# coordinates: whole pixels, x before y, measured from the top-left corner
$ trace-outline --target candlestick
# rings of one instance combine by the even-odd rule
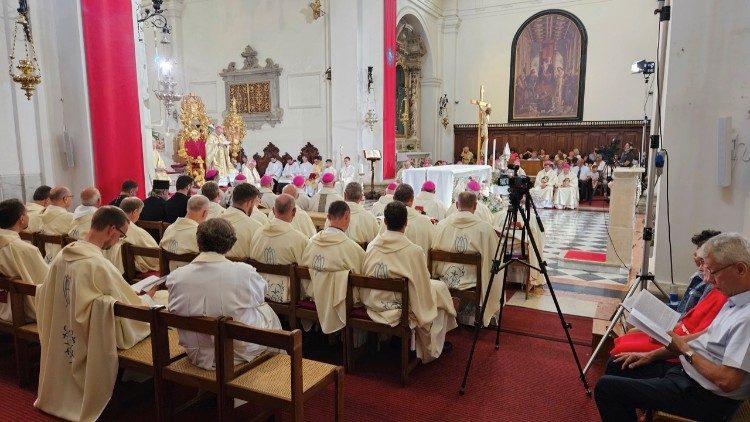
[[[493,170],[494,172],[496,161],[496,139],[493,139],[493,149],[492,164]]]

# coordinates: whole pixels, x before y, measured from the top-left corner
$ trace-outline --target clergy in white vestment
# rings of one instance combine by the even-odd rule
[[[405,230],[406,237],[413,243],[421,247],[426,255],[432,245],[435,235],[435,227],[432,223],[429,217],[420,213],[413,208],[414,196],[414,192],[411,185],[403,184],[398,186],[394,194],[394,201],[398,201],[404,203],[407,207],[408,217],[408,223]],[[382,235],[386,230],[386,225],[381,225],[380,232]]]
[[[239,172],[230,183],[230,187],[224,193],[221,205],[226,208],[231,206],[233,188],[242,183],[247,183],[247,177],[243,174]],[[258,185],[252,184],[259,188],[259,183]]]
[[[553,204],[554,187],[557,181],[557,173],[553,167],[551,161],[548,160],[544,162],[544,168],[536,175],[534,187],[529,191],[536,202],[536,207],[547,208],[551,208]]]
[[[481,202],[481,185],[475,180],[470,180],[466,186],[465,192],[469,192],[473,194],[477,197],[477,206],[474,214],[481,220],[493,226],[495,219],[488,206]],[[456,203],[453,203],[446,212],[446,216],[449,216],[458,211]]]
[[[300,159],[301,161],[299,166],[300,168],[300,174],[303,178],[303,180],[306,180],[309,176],[312,171],[313,167],[312,163],[310,163],[307,156],[301,154]]]
[[[88,233],[93,215],[101,204],[101,195],[98,189],[94,187],[87,187],[80,193],[81,205],[75,208],[71,225],[68,236],[76,240],[83,238]]]
[[[403,183],[403,171],[409,169],[413,168],[413,164],[411,159],[406,159],[403,163],[403,167],[397,171],[395,182],[400,184]]]
[[[268,164],[265,171],[264,176],[269,176],[273,179],[272,191],[276,193],[276,186],[281,175],[283,170],[283,164],[274,157],[271,157],[271,161]]]
[[[19,233],[28,227],[29,216],[23,203],[16,199],[8,199],[0,203],[0,275],[28,284],[37,285],[42,283],[47,274],[49,268],[37,247],[21,240]],[[0,317],[4,321],[12,322],[11,305],[6,291],[0,291]],[[25,311],[28,321],[34,321],[36,317],[34,304],[31,297],[26,296],[25,301]]]
[[[232,262],[224,256],[235,244],[238,240],[231,225],[222,218],[206,220],[197,227],[197,238],[200,254],[189,264],[176,270],[168,275],[166,283],[169,293],[169,312],[183,316],[230,317],[234,320],[256,328],[278,330],[282,329],[279,318],[265,301],[266,281],[248,264],[241,262]],[[184,330],[178,330],[180,344],[184,347],[190,362],[203,369],[214,370],[216,361],[214,341],[212,336]],[[279,350],[247,342],[234,341],[234,365],[252,361],[266,352],[275,353]]]
[[[120,273],[124,273],[124,266],[122,260],[122,244],[127,243],[136,247],[159,248],[158,244],[148,232],[136,224],[139,219],[144,206],[143,201],[136,197],[129,197],[121,200],[120,207],[127,216],[130,223],[126,237],[108,250],[103,251],[104,256],[117,267]],[[135,269],[139,273],[155,272],[159,271],[159,259],[140,256],[134,256]]]
[[[222,193],[217,182],[213,181],[209,181],[204,183],[201,189],[201,194],[209,200],[209,207],[207,217],[207,219],[216,218],[220,216],[224,212],[225,208],[221,205],[222,199]]]
[[[304,292],[315,304],[322,331],[327,334],[335,332],[343,328],[346,324],[346,299],[348,274],[361,274],[365,254],[364,250],[345,234],[349,224],[350,216],[349,206],[344,201],[334,201],[329,208],[327,215],[329,226],[312,237],[303,255],[302,264],[310,269],[311,280],[305,286]]]
[[[319,212],[326,212],[331,203],[338,200],[345,200],[334,188],[335,177],[333,173],[325,173],[321,178],[322,184],[320,190],[310,198],[308,211]]]
[[[334,175],[334,179],[337,173],[337,172],[335,168],[331,159],[327,159],[325,162],[325,166],[322,168],[321,173],[321,177],[326,174],[330,174]]]
[[[351,159],[347,156],[348,157],[344,157],[344,161],[342,169],[340,171],[340,175],[339,179],[344,186],[345,186],[352,182],[356,181],[357,176],[357,172],[355,166],[351,163]]]
[[[102,250],[108,249],[126,235],[129,228],[128,219],[122,210],[113,206],[105,206],[98,209],[92,219],[91,228],[86,237],[66,246],[53,260],[48,274],[36,294],[37,320],[41,350],[38,392],[34,406],[45,412],[60,418],[73,421],[93,421],[98,420],[111,397],[118,373],[118,360],[117,349],[129,349],[149,335],[149,324],[114,316],[114,304],[118,302],[129,305],[152,305],[153,301],[137,296],[115,267],[102,254]]]
[[[154,180],[163,180],[170,181],[169,176],[167,172],[167,168],[166,164],[161,156],[160,152],[156,149],[152,149],[152,157],[154,165],[154,169],[155,173],[154,176]]]
[[[287,162],[284,166],[281,176],[278,181],[277,191],[280,193],[284,186],[291,184],[293,179],[297,176],[301,174],[299,167],[299,163],[290,156],[287,158]]]
[[[384,213],[386,231],[375,238],[368,246],[363,265],[363,274],[380,278],[407,278],[409,291],[410,325],[415,331],[417,357],[426,363],[438,358],[443,350],[446,333],[457,326],[456,319],[456,311],[446,284],[441,281],[430,279],[425,251],[413,243],[403,234],[408,225],[408,207],[400,201],[396,200],[386,206]],[[367,310],[368,315],[373,321],[394,326],[399,325],[402,306],[400,293],[366,289],[360,289],[360,297]]]
[[[477,197],[469,192],[463,192],[458,195],[457,203],[458,211],[437,224],[437,234],[434,242],[433,249],[457,253],[477,252],[481,254],[482,260],[481,272],[482,290],[481,296],[483,301],[487,290],[492,262],[498,243],[499,237],[492,226],[474,215],[477,208]],[[472,265],[444,262],[435,262],[433,274],[437,274],[442,281],[450,288],[464,290],[476,287],[477,277],[476,268]],[[500,296],[502,288],[503,273],[502,271],[495,277],[487,305],[483,314],[483,326],[488,325],[492,317],[500,308]]]
[[[316,234],[317,230],[311,218],[307,212],[298,205],[296,201],[299,197],[299,193],[295,185],[289,184],[282,189],[282,193],[289,195],[295,199],[295,209],[296,207],[295,215],[291,223],[293,228],[294,228],[309,238]],[[269,215],[269,220],[273,218],[273,214]]]
[[[251,250],[251,257],[257,261],[267,264],[277,265],[300,264],[303,253],[309,241],[308,237],[293,228],[291,224],[296,211],[293,197],[282,193],[276,200],[273,208],[274,218],[253,236]],[[290,303],[290,282],[289,277],[269,274],[263,274],[268,281],[268,286],[266,292],[266,298],[277,303]]]
[[[417,209],[421,208],[428,216],[436,220],[443,220],[446,216],[446,207],[438,198],[437,200],[435,193],[436,187],[434,182],[428,180],[423,183],[420,192],[415,197],[414,204]]]
[[[71,205],[73,196],[67,187],[54,187],[50,193],[50,204],[41,215],[41,233],[51,235],[67,235],[72,225],[73,215],[68,210]],[[60,245],[47,243],[45,246],[45,262],[50,263],[54,257],[61,249]]]
[[[380,228],[380,224],[377,218],[365,210],[362,204],[364,200],[364,195],[362,186],[357,182],[351,182],[346,187],[344,191],[344,198],[350,210],[350,219],[346,233],[353,241],[359,244],[368,243],[372,241],[378,234]]]
[[[564,163],[562,166],[562,173],[557,177],[555,194],[554,195],[554,204],[555,208],[560,209],[568,208],[569,209],[577,209],[579,200],[578,180],[577,173],[572,173],[570,164]]]
[[[270,220],[267,213],[271,213],[273,210],[261,209],[258,207],[260,203],[260,196],[254,200],[253,210],[250,217],[257,222],[262,226],[268,223]]]
[[[233,167],[227,146],[229,144],[223,132],[223,126],[217,125],[205,141],[205,152],[206,156],[205,163],[205,169],[215,169],[218,173],[218,178],[221,179],[228,177],[230,171]]]
[[[241,258],[243,259],[251,257],[251,241],[256,232],[262,228],[262,224],[251,217],[250,214],[261,213],[254,205],[259,196],[259,192],[257,188],[250,184],[245,183],[237,186],[234,190],[232,200],[232,205],[221,214],[221,218],[229,222],[233,229],[237,240],[232,247],[225,255],[231,258]]]
[[[176,221],[168,226],[163,235],[159,245],[162,249],[175,254],[198,253],[198,247],[196,237],[196,231],[199,224],[207,219],[209,204],[208,199],[202,195],[192,195],[188,201],[186,217],[178,217]],[[169,262],[170,272],[179,267],[186,265],[184,262]]]
[[[392,183],[388,184],[385,191],[385,194],[380,197],[377,202],[374,203],[370,211],[374,216],[378,217],[382,217],[385,206],[389,203],[393,201],[393,194],[399,185],[393,181]]]
[[[304,210],[309,209],[309,205],[310,199],[306,192],[305,185],[306,176],[298,175],[293,178],[292,183],[296,189],[298,194],[296,198],[296,205]]]
[[[253,158],[248,159],[247,156],[243,156],[243,162],[240,167],[239,173],[245,176],[247,182],[257,187],[261,186],[260,185],[260,176],[256,167],[256,162]]]
[[[272,209],[277,196],[274,192],[274,184],[275,182],[270,176],[266,175],[261,178],[261,186],[259,190],[261,195],[260,200],[260,205],[267,209]]]
[[[42,227],[41,215],[46,208],[50,203],[49,195],[52,188],[46,185],[42,185],[36,189],[32,197],[32,201],[25,204],[27,214],[29,218],[28,227],[23,230],[24,232],[31,233],[35,233],[40,231]]]

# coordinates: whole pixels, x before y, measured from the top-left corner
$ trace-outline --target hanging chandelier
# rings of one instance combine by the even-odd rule
[[[30,100],[34,90],[41,82],[41,77],[32,37],[30,23],[28,5],[26,0],[19,0],[18,15],[15,22],[13,35],[12,48],[9,58],[9,75],[14,82],[19,83],[28,100]],[[16,62],[16,42],[19,29],[19,25],[22,28],[23,34],[25,53],[25,58],[21,59]],[[17,74],[12,73],[14,67],[21,72]]]

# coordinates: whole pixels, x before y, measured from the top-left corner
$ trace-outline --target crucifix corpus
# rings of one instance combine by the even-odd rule
[[[476,164],[479,164],[480,157],[484,156],[484,159],[487,160],[487,150],[486,152],[487,145],[489,116],[491,111],[491,104],[484,101],[484,86],[480,84],[480,94],[478,100],[471,100],[471,104],[478,106],[478,121],[477,144]]]

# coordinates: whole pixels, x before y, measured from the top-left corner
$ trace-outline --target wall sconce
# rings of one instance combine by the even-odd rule
[[[321,0],[313,0],[309,5],[310,8],[312,12],[312,16],[313,20],[316,20],[326,14],[322,9],[322,7]]]
[[[19,15],[16,19],[14,27],[12,46],[8,68],[11,79],[15,82],[20,84],[21,88],[24,92],[29,101],[37,85],[41,83],[41,77],[32,37],[30,23],[28,5],[26,0],[20,0],[17,11]],[[22,28],[24,41],[24,45],[26,53],[25,58],[18,60],[15,66],[21,73],[16,75],[13,72],[16,48],[16,42],[19,25]]]

